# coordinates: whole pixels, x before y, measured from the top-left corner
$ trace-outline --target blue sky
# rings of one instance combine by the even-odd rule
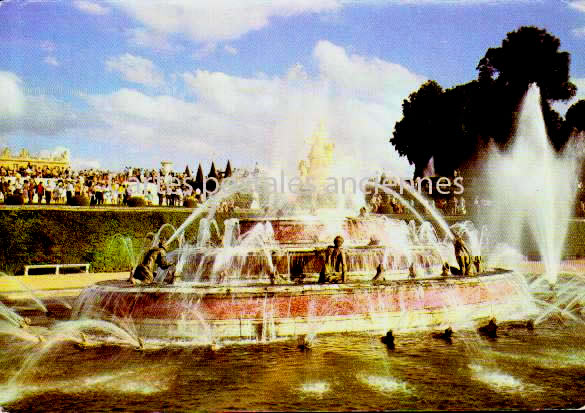
[[[543,28],[561,40],[561,49],[572,54],[571,75],[579,90],[577,98],[585,98],[585,0],[260,0],[170,1],[129,0],[3,0],[0,5],[0,145],[17,151],[24,147],[35,153],[68,149],[75,167],[94,166],[118,170],[127,165],[158,167],[162,159],[174,161],[176,170],[202,162],[206,169],[213,159],[221,166],[230,158],[235,166],[252,166],[257,161],[266,166],[294,167],[308,152],[308,139],[321,121],[336,144],[337,158],[367,168],[382,168],[406,175],[413,169],[388,144],[395,122],[401,118],[401,101],[428,79],[437,80],[445,89],[477,78],[476,65],[489,47],[498,47],[507,33],[527,24]],[[563,113],[567,103],[556,107]]]

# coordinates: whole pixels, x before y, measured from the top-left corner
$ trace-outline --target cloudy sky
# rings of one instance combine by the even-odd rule
[[[389,141],[395,122],[401,118],[401,101],[428,79],[437,80],[445,89],[477,77],[476,66],[489,47],[499,47],[507,33],[527,24],[543,28],[561,40],[561,49],[572,54],[571,76],[580,89],[578,98],[585,98],[585,0],[164,0],[0,0],[0,145],[17,151],[24,147],[34,153],[69,148],[75,167],[93,165],[120,171],[125,166],[159,167],[161,159],[174,161],[176,170],[216,160],[221,168],[229,158],[235,166],[272,165],[294,165],[307,154],[308,140],[321,121],[335,142],[338,157],[371,168],[382,168],[406,175],[413,169],[393,151]]]

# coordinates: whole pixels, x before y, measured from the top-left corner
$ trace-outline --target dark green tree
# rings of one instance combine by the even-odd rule
[[[479,82],[473,81],[447,90],[441,98],[442,122],[437,125],[440,138],[440,143],[435,146],[434,158],[435,162],[435,171],[440,175],[451,175],[455,169],[459,168],[468,160],[473,159],[483,141],[484,129],[491,125],[483,116],[485,109],[485,95],[486,91]]]
[[[495,108],[493,115],[493,126],[490,132],[495,142],[502,144],[507,144],[512,133],[519,104],[530,84],[535,83],[539,86],[542,102],[543,115],[551,142],[558,151],[567,143],[568,136],[561,117],[551,106],[552,101],[562,100],[566,101],[576,94],[576,86],[569,81],[570,57],[569,53],[560,51],[560,40],[543,29],[531,26],[524,26],[513,32],[509,32],[499,48],[490,48],[477,66],[480,83],[491,85],[492,91],[490,95],[491,106]]]
[[[224,177],[226,178],[231,176],[232,174],[232,169],[230,161],[228,159],[227,164],[224,173]]]
[[[427,81],[403,103],[403,118],[395,124],[393,135],[390,141],[399,153],[415,164],[415,177],[420,175],[430,159],[434,158],[435,170],[438,174],[449,175],[456,169],[474,168],[490,140],[503,147],[509,143],[515,128],[520,103],[530,84],[535,83],[540,87],[542,99],[541,105],[550,140],[556,149],[560,150],[568,140],[569,132],[564,120],[551,106],[552,101],[569,99],[575,95],[576,87],[569,80],[569,69],[570,57],[568,53],[559,51],[560,41],[542,29],[534,27],[522,27],[516,31],[508,34],[501,47],[489,49],[477,66],[479,73],[478,80],[454,87],[445,91],[434,81]]]
[[[444,92],[440,85],[434,81],[427,81],[415,92],[411,93],[407,99],[402,102],[403,118],[395,124],[393,135],[390,141],[401,156],[407,156],[409,161],[415,165],[415,176],[420,176],[428,162],[435,152],[438,128],[442,118],[441,113],[440,98]]]
[[[214,162],[212,162],[210,170],[208,174],[208,178],[211,178],[218,179],[218,173],[217,175],[216,168]]]
[[[199,163],[194,183],[192,186],[194,190],[198,189],[203,192],[203,185],[204,177],[202,167],[200,163]]]
[[[550,34],[545,30],[530,26],[520,27],[517,31],[508,33],[501,47],[488,49],[485,55],[479,62],[478,67],[480,80],[492,79],[498,84],[516,92],[519,96],[523,95],[531,83],[536,83],[541,91],[541,95],[544,100],[567,100],[573,97],[576,91],[576,86],[569,81],[570,56],[568,52],[559,52],[560,40]]]
[[[575,130],[579,132],[585,131],[585,99],[581,99],[570,107],[567,111],[565,116],[566,124],[567,128],[569,129],[569,133]]]

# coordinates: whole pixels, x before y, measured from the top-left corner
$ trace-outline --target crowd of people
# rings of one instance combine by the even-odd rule
[[[115,173],[106,170],[90,169],[76,171],[70,168],[48,168],[40,169],[28,166],[15,171],[0,167],[0,202],[5,202],[11,197],[20,197],[25,204],[71,204],[74,197],[88,198],[90,205],[127,205],[130,198],[137,196],[143,198],[146,205],[173,206],[182,206],[186,200],[191,199],[196,203],[200,198],[201,190],[194,190],[192,185],[188,184],[190,177],[184,174],[172,172],[164,175],[160,171],[128,168],[121,172]]]
[[[369,209],[371,213],[391,214],[402,214],[409,213],[414,208],[416,203],[414,199],[407,199],[399,200],[396,196],[378,193],[372,195],[368,203]],[[467,210],[465,197],[461,196],[452,195],[448,198],[432,199],[430,201],[433,206],[445,215],[467,215],[468,211]],[[404,204],[406,202],[410,203],[410,208]]]
[[[127,205],[131,197],[139,197],[143,199],[145,205],[178,207],[186,205],[193,206],[202,201],[201,190],[193,185],[193,178],[187,172],[179,173],[171,171],[167,173],[155,169],[127,168],[120,172],[97,169],[74,170],[70,167],[37,167],[29,165],[15,170],[0,165],[0,203],[6,203],[10,197],[20,197],[22,203],[40,205],[59,204],[63,205],[72,204],[72,199],[76,197],[88,198],[90,205]],[[412,198],[399,198],[391,194],[379,192],[366,198],[367,208],[371,213],[390,214],[409,214],[416,203]],[[435,208],[445,215],[466,215],[478,210],[489,202],[475,197],[469,206],[464,196],[452,194],[430,199]],[[585,184],[579,180],[577,188],[575,214],[580,217],[585,217]],[[234,207],[233,201],[227,200],[218,206],[219,212],[231,211]],[[218,171],[219,182],[223,179],[222,172]]]

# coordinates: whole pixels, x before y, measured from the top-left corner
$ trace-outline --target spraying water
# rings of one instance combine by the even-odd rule
[[[533,83],[529,88],[522,103],[518,123],[511,150],[505,153],[494,152],[489,159],[488,165],[491,199],[496,200],[496,205],[491,209],[490,222],[501,222],[500,236],[513,245],[519,244],[525,224],[529,228],[537,244],[540,256],[545,266],[543,277],[551,285],[556,283],[570,215],[575,198],[578,158],[574,155],[575,151],[567,150],[560,154],[556,154],[548,138],[541,108],[541,100],[539,88]],[[501,217],[508,218],[501,221]]]

